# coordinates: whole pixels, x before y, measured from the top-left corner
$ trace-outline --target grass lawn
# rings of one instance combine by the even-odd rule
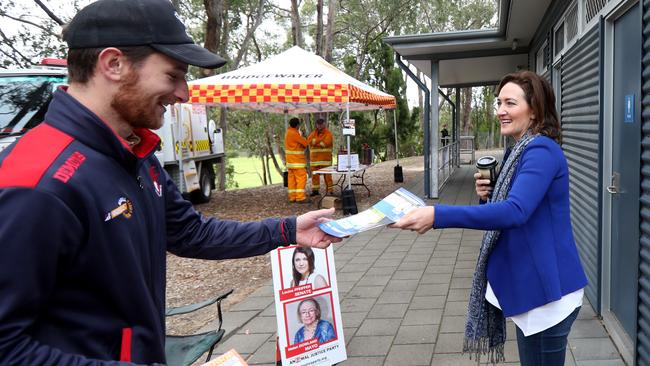
[[[263,185],[262,170],[262,162],[260,158],[256,157],[238,157],[234,158],[230,158],[229,161],[234,167],[235,179],[239,186],[238,188],[248,188],[261,186]],[[273,184],[282,183],[282,176],[278,174],[271,161],[272,182]],[[279,162],[281,165],[281,160],[279,156],[275,155]]]

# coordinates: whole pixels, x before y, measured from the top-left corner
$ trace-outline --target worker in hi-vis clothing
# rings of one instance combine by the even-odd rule
[[[332,133],[328,130],[324,119],[320,118],[316,122],[316,128],[308,137],[310,153],[310,165],[312,174],[311,187],[312,191],[311,196],[319,195],[320,183],[320,174],[314,174],[315,171],[329,166],[332,164],[332,150],[333,138]],[[333,182],[331,174],[323,174],[326,186],[326,193],[329,194],[333,192]]]
[[[286,132],[285,139],[285,144],[286,164],[288,171],[288,196],[290,202],[306,203],[310,202],[307,198],[305,192],[307,177],[305,153],[308,144],[306,139],[302,135],[298,128],[300,123],[299,118],[291,118],[289,122],[289,127]]]

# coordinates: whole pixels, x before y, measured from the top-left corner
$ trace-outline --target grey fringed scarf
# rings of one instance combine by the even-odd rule
[[[487,283],[486,267],[489,256],[500,235],[499,230],[485,232],[482,242],[473,280],[469,302],[463,349],[463,353],[468,352],[471,358],[475,354],[478,363],[482,354],[488,354],[491,362],[496,363],[504,360],[504,345],[506,338],[506,329],[505,320],[502,311],[488,303],[485,298]],[[489,202],[500,202],[507,198],[511,185],[511,181],[521,156],[526,147],[538,134],[533,135],[529,129],[514,146],[502,167]]]

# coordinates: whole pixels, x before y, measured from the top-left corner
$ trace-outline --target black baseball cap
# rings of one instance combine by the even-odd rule
[[[221,57],[196,44],[187,33],[184,25],[169,0],[98,0],[79,11],[67,26],[63,37],[70,49],[141,46],[147,45],[164,54],[180,62],[205,68],[218,68],[227,62]]]

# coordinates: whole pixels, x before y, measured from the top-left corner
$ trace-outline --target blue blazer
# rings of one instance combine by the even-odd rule
[[[314,338],[317,338],[319,343],[322,344],[327,342],[336,338],[336,334],[332,325],[332,324],[325,320],[319,320],[315,331]],[[304,334],[305,329],[303,325],[295,334],[293,344],[296,344],[305,341]]]
[[[568,165],[560,146],[548,137],[540,136],[531,142],[523,152],[512,180],[508,198],[504,201],[474,206],[435,205],[434,228],[456,227],[484,230],[501,230],[501,234],[490,255],[487,266],[487,277],[506,317],[516,315],[556,300],[587,285],[587,279],[581,264],[573,236],[570,217]]]

